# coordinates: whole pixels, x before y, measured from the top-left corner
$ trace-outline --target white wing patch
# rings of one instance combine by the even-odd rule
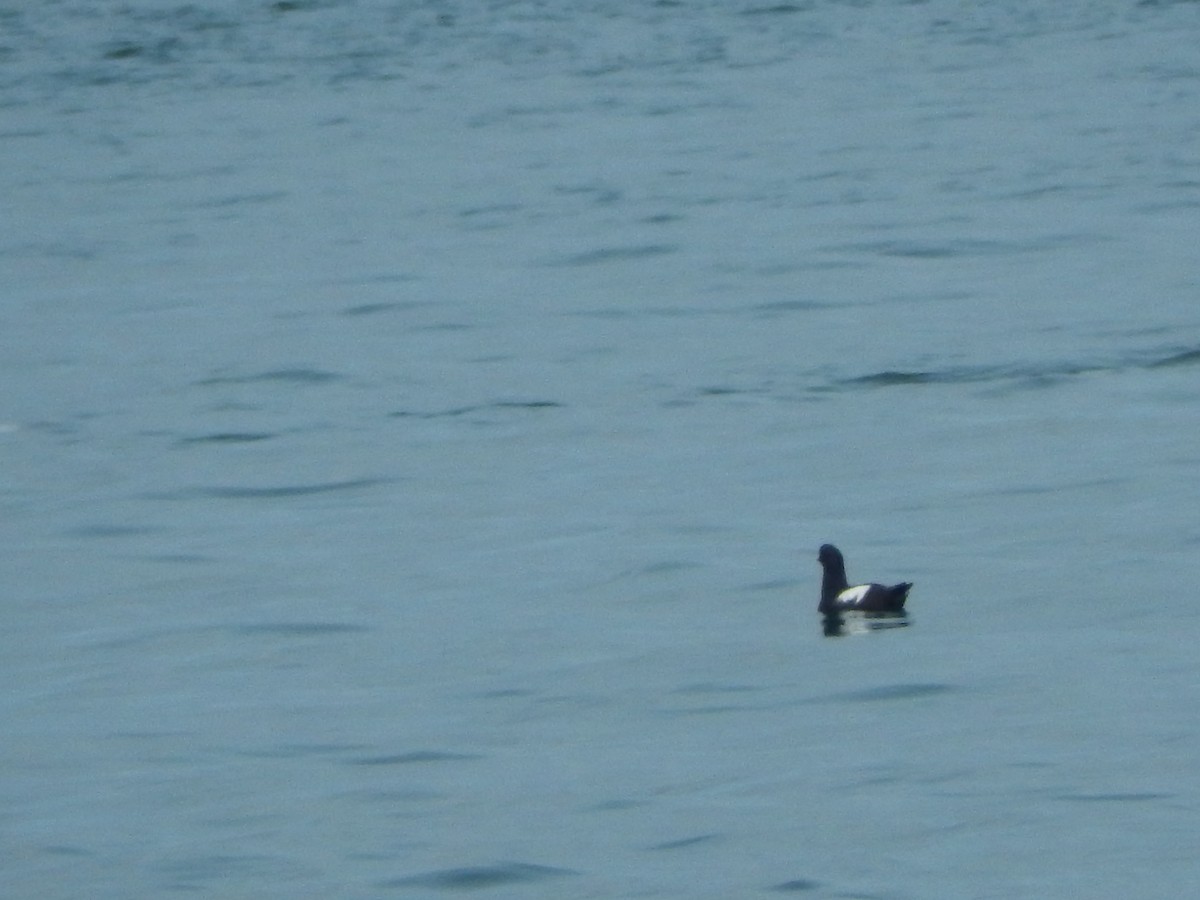
[[[851,606],[856,606],[863,602],[870,591],[872,586],[868,584],[850,587],[838,594],[835,602],[840,605]]]

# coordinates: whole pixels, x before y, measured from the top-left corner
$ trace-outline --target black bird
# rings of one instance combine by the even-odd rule
[[[820,546],[818,559],[823,568],[821,597],[818,611],[827,617],[849,611],[902,613],[912,583],[905,582],[890,586],[873,583],[850,586],[847,580],[843,556],[837,548],[830,544]]]

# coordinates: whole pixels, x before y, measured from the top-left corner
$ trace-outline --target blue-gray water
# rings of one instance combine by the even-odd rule
[[[0,895],[16,898],[349,898],[473,896],[562,898],[807,896],[851,898],[1182,897],[1200,888],[1200,503],[1200,4],[1183,2],[407,3],[340,0],[174,4],[80,0],[0,8],[0,556],[4,622],[0,640]],[[853,578],[914,581],[909,627],[828,638],[816,613],[819,543],[843,548]]]

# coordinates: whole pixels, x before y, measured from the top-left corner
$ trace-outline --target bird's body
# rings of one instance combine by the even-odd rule
[[[822,590],[818,611],[827,617],[849,611],[902,613],[912,583],[905,582],[889,586],[873,583],[850,586],[846,577],[844,560],[840,551],[832,545],[826,544],[820,547],[818,559],[823,568]]]

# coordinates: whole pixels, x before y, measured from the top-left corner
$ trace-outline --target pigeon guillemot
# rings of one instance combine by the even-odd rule
[[[834,545],[826,544],[820,547],[818,559],[823,568],[822,590],[818,611],[829,617],[845,611],[875,612],[902,612],[912,583],[906,582],[890,586],[873,583],[848,586],[843,555]]]

